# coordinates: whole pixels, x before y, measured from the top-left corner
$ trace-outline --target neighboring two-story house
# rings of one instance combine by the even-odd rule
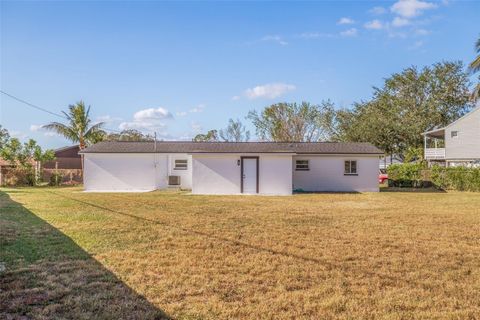
[[[458,166],[460,165],[469,166],[473,165],[480,166],[480,107],[477,107],[462,117],[450,124],[442,128],[434,129],[423,133],[424,137],[425,159],[431,164],[435,163],[447,166]]]

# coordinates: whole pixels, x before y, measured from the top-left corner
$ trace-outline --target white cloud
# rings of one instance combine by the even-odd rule
[[[410,21],[407,19],[399,17],[395,17],[393,21],[392,22],[392,26],[397,27],[402,27],[410,25]]]
[[[142,131],[155,131],[158,129],[164,128],[167,126],[161,121],[173,118],[173,115],[165,108],[160,107],[158,108],[149,108],[138,111],[134,113],[132,121],[126,121],[119,124],[119,129],[121,130],[134,129]]]
[[[352,19],[347,17],[343,17],[336,23],[340,25],[350,24],[354,24],[356,22]]]
[[[287,43],[281,36],[277,35],[267,35],[260,39],[262,41],[273,42],[278,43],[278,44],[283,46],[288,45],[288,41]]]
[[[418,0],[400,0],[394,3],[390,9],[394,13],[406,18],[411,18],[422,14],[424,10],[434,9],[438,6],[434,3]]]
[[[58,137],[61,136],[57,133],[56,132],[45,129],[44,129],[42,125],[37,125],[33,124],[31,125],[30,126],[30,131],[35,132],[43,132],[43,135],[47,137]],[[25,135],[24,135],[25,137],[27,136]]]
[[[182,117],[187,115],[187,112],[183,111],[181,112],[176,112],[176,116]]]
[[[283,83],[271,83],[269,84],[261,85],[245,90],[244,95],[249,99],[265,98],[272,99],[279,97],[283,95],[288,92],[295,90],[297,86]]]
[[[172,118],[173,117],[171,113],[167,110],[161,107],[157,108],[150,108],[141,110],[135,113],[133,117],[135,121],[143,121],[147,119],[159,120],[164,119]]]
[[[198,113],[203,112],[203,111],[205,107],[205,105],[203,104],[199,104],[198,106],[193,108],[188,111],[191,113]]]
[[[350,29],[340,32],[341,37],[342,36],[349,37],[353,37],[357,35],[358,33],[357,29],[355,28],[350,28]]]
[[[36,132],[42,129],[42,125],[38,125],[32,124],[30,127],[30,131]]]
[[[368,11],[372,14],[377,15],[385,14],[388,11],[383,7],[379,6],[377,6],[373,8]]]
[[[384,24],[379,20],[375,19],[375,20],[370,21],[364,24],[364,26],[366,29],[379,30],[384,28]]]
[[[232,97],[232,100],[235,101],[240,100],[241,97],[237,95],[236,95]]]

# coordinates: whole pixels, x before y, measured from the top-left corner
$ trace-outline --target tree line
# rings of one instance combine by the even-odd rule
[[[478,96],[470,92],[469,70],[478,71],[479,66],[471,65],[467,71],[461,62],[441,62],[422,68],[410,67],[385,79],[382,87],[374,87],[371,99],[354,103],[352,108],[338,108],[330,101],[324,101],[319,104],[313,104],[308,102],[294,103],[277,103],[266,107],[260,112],[254,110],[249,112],[246,119],[250,120],[255,128],[257,137],[263,141],[288,142],[292,141],[301,142],[327,141],[346,142],[370,142],[390,155],[394,154],[403,158],[422,149],[423,143],[422,133],[437,126],[445,126],[462,116],[472,108]],[[194,141],[247,141],[246,137],[240,134],[227,137],[217,134],[217,130],[212,130],[205,134],[196,135]],[[226,131],[239,132],[238,128],[244,128],[240,121],[231,119]]]

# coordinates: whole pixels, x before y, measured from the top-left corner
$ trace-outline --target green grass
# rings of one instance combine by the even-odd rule
[[[0,273],[0,318],[24,316],[34,318],[105,318],[148,319],[170,317],[185,319],[249,318],[390,319],[474,319],[480,314],[480,193],[390,192],[355,194],[305,194],[288,197],[216,196],[196,196],[183,192],[156,192],[141,194],[88,194],[77,188],[26,188],[22,189],[3,189],[0,196],[0,262],[7,269]]]

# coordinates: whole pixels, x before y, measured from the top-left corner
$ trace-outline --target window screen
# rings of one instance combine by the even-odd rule
[[[174,169],[177,170],[187,170],[188,168],[188,160],[184,159],[178,159],[176,160],[175,161],[175,165]]]
[[[309,169],[309,161],[307,160],[296,160],[296,171],[308,171]]]

